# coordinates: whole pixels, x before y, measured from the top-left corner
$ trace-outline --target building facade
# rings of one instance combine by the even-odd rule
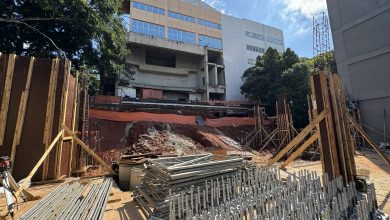
[[[133,80],[120,79],[116,85],[116,95],[131,94],[137,93],[137,97],[150,98],[147,94],[154,94],[153,98],[172,100],[203,100],[214,99],[221,100],[225,99],[225,84],[224,67],[222,55],[222,42],[221,13],[199,0],[139,0],[130,2],[130,30],[127,36],[127,40],[131,50],[131,54],[126,61],[134,66],[135,74]],[[149,91],[161,91],[158,93]]]
[[[242,19],[227,15],[222,15],[222,23],[223,55],[225,67],[226,89],[226,100],[242,100],[246,98],[241,95],[240,87],[243,83],[241,77],[245,70],[254,65],[258,56],[263,54],[269,46],[277,50],[278,52],[283,53],[285,49],[284,44],[283,31],[279,29],[272,27],[253,21],[245,19]]]
[[[280,52],[284,51],[283,31],[278,29],[252,21],[224,15],[207,4],[200,0],[136,0],[125,6],[129,17],[127,22],[128,32],[127,38],[128,44],[131,49],[131,54],[126,61],[133,66],[135,73],[132,80],[123,76],[114,83],[115,95],[145,98],[153,98],[171,100],[243,100],[240,90],[242,83],[241,76],[245,70],[254,64],[257,56],[263,54],[268,47],[273,47]]]
[[[390,129],[390,32],[390,2],[385,0],[374,0],[362,1],[346,0],[342,1],[334,0],[327,0],[328,9],[334,44],[336,62],[339,74],[342,76],[347,92],[350,97],[359,101],[361,116],[363,123],[373,128],[381,133]],[[378,141],[384,141],[384,136],[375,132],[368,130],[371,136]],[[386,142],[390,142],[388,138]]]

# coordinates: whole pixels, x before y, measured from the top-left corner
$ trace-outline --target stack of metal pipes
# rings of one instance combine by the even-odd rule
[[[370,187],[370,192],[364,198],[356,191],[355,182],[350,182],[344,186],[341,176],[330,182],[325,174],[321,183],[320,177],[314,172],[303,171],[293,175],[289,175],[286,181],[281,180],[279,170],[276,166],[271,168],[252,168],[251,170],[242,172],[238,171],[231,177],[224,176],[215,180],[204,181],[204,184],[192,187],[179,193],[171,193],[169,197],[169,220],[180,219],[224,219],[228,220],[249,219],[337,219],[367,219],[375,213],[376,201],[374,197],[375,192],[373,186]],[[364,207],[358,204],[369,204]]]
[[[32,208],[19,218],[21,220],[28,220],[37,219],[42,220],[67,219],[71,220],[75,219],[94,220],[103,219],[105,209],[113,182],[112,178],[106,178],[99,183],[83,184],[78,181],[63,184],[58,187],[47,195]]]
[[[179,157],[174,157],[154,159],[149,160],[145,173],[140,185],[134,193],[134,197],[142,209],[147,215],[151,215],[160,218],[166,219],[169,214],[169,193],[174,194],[178,194],[184,190],[185,191],[190,192],[190,187],[196,185],[201,185],[204,181],[216,179],[225,176],[231,176],[244,167],[245,162],[243,158],[235,158],[219,160],[214,160],[213,155],[211,154],[203,154],[201,155],[195,155]]]

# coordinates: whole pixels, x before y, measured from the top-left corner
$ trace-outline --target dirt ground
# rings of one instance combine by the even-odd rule
[[[369,179],[375,183],[379,208],[390,214],[390,167],[379,157],[377,153],[373,151],[366,150],[360,152],[360,155],[355,157],[358,174],[360,173],[369,174]],[[109,220],[115,220],[119,219],[124,220],[142,220],[146,219],[145,215],[139,210],[135,201],[133,201],[131,192],[122,192],[117,187],[113,187],[106,208],[104,219]],[[317,171],[320,175],[322,172],[321,163],[318,161],[310,162],[298,160],[293,162],[287,167],[286,171],[282,171],[282,175],[305,169],[309,171]],[[56,183],[37,186],[33,186],[28,190],[36,196],[44,197],[46,195],[61,183]],[[25,203],[21,202],[18,206],[15,217],[21,216],[25,212],[35,205],[39,201],[30,201]],[[270,152],[264,154],[253,159],[260,165],[265,165],[271,156]],[[0,198],[0,212],[4,215],[6,208],[4,198]]]

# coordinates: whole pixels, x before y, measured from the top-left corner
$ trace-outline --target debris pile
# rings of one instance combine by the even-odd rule
[[[138,142],[129,147],[125,148],[126,153],[129,154],[133,152],[142,153],[146,153],[169,154],[187,155],[189,154],[204,153],[203,146],[200,144],[187,137],[173,133],[169,128],[163,131],[159,131],[152,127],[153,128],[149,128],[147,133],[139,136]]]
[[[205,182],[205,181],[234,175],[236,171],[241,170],[245,164],[243,158],[237,158],[221,160],[212,160],[214,155],[208,154],[204,154],[202,155],[196,155],[180,157],[174,157],[154,159],[149,161],[144,178],[142,180],[141,184],[137,189],[134,194],[135,199],[146,214],[163,219],[167,219],[169,212],[169,205],[168,200],[171,195],[179,195],[183,190]]]

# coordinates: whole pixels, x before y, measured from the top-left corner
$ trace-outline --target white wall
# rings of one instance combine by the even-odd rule
[[[280,53],[284,52],[284,45],[280,45],[266,42],[267,36],[282,40],[284,43],[283,32],[279,29],[245,19],[238,18],[227,15],[222,15],[222,37],[225,69],[226,89],[226,100],[241,100],[246,99],[241,95],[240,88],[243,82],[242,83],[241,77],[245,70],[252,66],[248,63],[248,59],[256,59],[259,53],[247,50],[246,45],[250,45],[263,48],[265,50],[269,47],[276,48]],[[246,36],[246,31],[262,35],[264,36],[264,40],[255,39]]]

